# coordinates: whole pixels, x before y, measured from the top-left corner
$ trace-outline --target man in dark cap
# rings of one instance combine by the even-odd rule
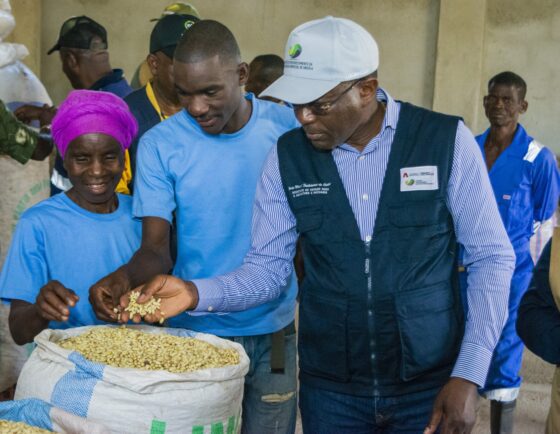
[[[86,16],[80,16],[71,18],[65,21],[61,28],[57,42],[48,52],[49,55],[59,50],[63,71],[75,89],[101,90],[113,93],[122,98],[126,96],[132,91],[123,75],[122,69],[112,69],[109,60],[107,33],[104,27],[92,19]]]
[[[79,16],[67,19],[62,25],[57,42],[48,52],[49,56],[55,51],[59,51],[62,64],[62,69],[74,89],[100,90],[112,93],[123,98],[133,91],[123,75],[122,69],[112,69],[109,59],[107,33],[103,26],[87,16]],[[41,125],[48,125],[57,112],[50,107],[40,107],[25,105],[15,111],[15,116],[24,121],[41,120]],[[71,186],[61,158],[57,155],[51,179],[51,195],[68,190]],[[132,176],[129,163],[127,163],[121,181],[117,187],[117,191],[129,194],[128,185]],[[125,159],[128,160],[128,152]]]
[[[194,6],[188,3],[180,2],[174,2],[165,7],[162,13],[159,17],[150,19],[150,22],[156,22],[168,15],[184,15],[193,16],[200,20],[201,16],[200,15]],[[147,61],[145,58],[136,69],[131,79],[131,87],[135,90],[145,86],[153,78]]]
[[[138,141],[145,132],[168,117],[180,111],[181,107],[174,85],[173,74],[173,54],[178,42],[186,30],[199,20],[196,16],[191,15],[174,14],[163,16],[156,24],[151,34],[149,52],[146,60],[153,78],[143,87],[131,93],[125,99],[131,111],[139,123],[139,132],[137,137],[130,148],[131,166],[134,173]]]

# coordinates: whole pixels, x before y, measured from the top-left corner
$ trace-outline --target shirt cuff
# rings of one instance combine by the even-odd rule
[[[192,281],[197,288],[199,300],[194,312],[219,312],[223,311],[223,306],[225,305],[224,298],[224,293],[223,289],[215,279],[197,279]]]
[[[163,219],[172,224],[173,217],[172,212],[168,212],[164,210],[160,207],[161,208],[153,208],[153,209],[142,207],[136,207],[135,208],[133,204],[133,214],[132,212],[134,218],[141,219],[145,217],[155,217]],[[156,201],[153,202],[156,203]]]
[[[453,377],[463,378],[476,384],[480,387],[483,387],[485,383],[492,358],[492,352],[486,348],[476,344],[468,342],[463,342],[460,352],[451,375]]]

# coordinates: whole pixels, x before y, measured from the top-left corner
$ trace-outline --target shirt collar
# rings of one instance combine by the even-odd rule
[[[400,108],[399,104],[390,96],[388,92],[383,89],[380,86],[377,90],[376,96],[377,100],[386,104],[386,111],[381,130],[382,132],[385,128],[389,127],[396,130]]]
[[[529,136],[523,126],[518,122],[514,136],[511,143],[500,155],[512,155],[521,158],[525,156],[528,150],[530,142],[534,139],[530,136]],[[490,127],[484,133],[476,137],[479,146],[483,154],[483,156],[485,152],[484,147],[488,136],[490,132]]]
[[[106,86],[121,81],[123,78],[123,69],[113,69],[110,73],[106,75],[93,84],[88,90],[102,90]]]

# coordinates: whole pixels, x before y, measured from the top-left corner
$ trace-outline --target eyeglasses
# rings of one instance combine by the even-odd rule
[[[339,100],[347,93],[358,83],[364,79],[356,80],[347,88],[332,101],[325,102],[318,100],[309,103],[303,104],[294,104],[292,105],[295,111],[300,110],[304,108],[308,108],[313,114],[319,116],[326,115]]]

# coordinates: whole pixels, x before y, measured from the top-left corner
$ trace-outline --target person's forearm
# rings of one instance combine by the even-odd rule
[[[515,255],[502,222],[482,154],[472,134],[461,121],[458,126],[452,165],[447,194],[447,202],[453,217],[457,241],[464,246],[463,264],[467,269],[466,311],[467,315],[465,330],[460,352],[453,371],[452,376],[466,379],[480,386],[484,385],[494,349],[504,326],[508,312],[508,297],[512,274],[515,266]]]
[[[31,154],[31,159],[37,161],[42,161],[46,158],[51,154],[53,148],[53,144],[52,140],[48,140],[40,137],[38,141],[37,145],[32,155]]]
[[[131,288],[134,288],[145,283],[154,277],[159,274],[168,274],[171,272],[173,265],[168,249],[164,247],[156,249],[142,246],[132,257],[128,264],[121,268],[127,273]]]
[[[293,265],[290,259],[277,258],[267,263],[256,263],[247,259],[242,266],[230,273],[217,277],[205,279],[194,279],[193,282],[197,289],[199,299],[195,310],[200,311],[229,312],[243,311],[268,302],[279,297],[286,286],[293,271]]]
[[[35,304],[27,304],[14,307],[13,302],[12,304],[9,316],[9,325],[11,334],[13,339],[16,344],[21,345],[32,342],[35,336],[48,327],[49,321],[43,318],[40,314]]]
[[[462,378],[483,386],[490,366],[492,354],[500,336],[508,314],[508,295],[515,258],[511,249],[505,247],[501,250],[497,248],[494,253],[478,261],[468,269],[467,312],[465,331],[460,352],[455,365],[452,376]]]
[[[296,229],[296,220],[283,189],[276,152],[274,147],[265,164],[260,182],[257,186],[251,232],[251,246],[241,267],[224,275],[208,279],[196,279],[192,282],[197,286],[199,298],[195,311],[222,312],[242,311],[266,303],[279,297],[285,289],[293,270],[293,260],[298,235]]]

